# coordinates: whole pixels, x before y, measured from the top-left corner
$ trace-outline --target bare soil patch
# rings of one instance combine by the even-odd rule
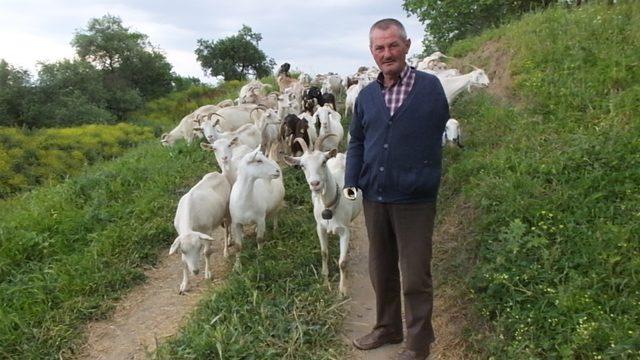
[[[469,242],[472,238],[470,224],[476,215],[472,208],[466,204],[458,203],[446,214],[440,214],[434,237],[434,256],[433,260],[435,292],[434,313],[433,321],[437,340],[432,348],[430,359],[473,359],[480,358],[480,354],[474,354],[468,341],[468,336],[465,332],[470,328],[477,329],[481,328],[479,321],[471,311],[470,291],[456,275],[470,270],[474,262],[471,258],[467,259],[471,250]],[[349,262],[349,293],[351,300],[348,304],[343,333],[345,343],[349,348],[348,353],[349,359],[366,360],[383,360],[394,359],[402,344],[385,346],[371,351],[360,351],[354,348],[351,343],[352,339],[363,335],[370,331],[375,321],[375,300],[368,273],[368,242],[362,214],[353,222]]]
[[[513,81],[511,73],[511,61],[512,55],[509,49],[498,40],[491,40],[482,45],[478,51],[468,54],[462,59],[454,59],[451,63],[451,67],[459,69],[463,72],[473,69],[467,65],[473,65],[483,69],[489,78],[491,82],[487,90],[491,94],[506,101],[513,101],[518,100],[513,88]]]
[[[87,327],[87,341],[80,351],[77,359],[107,360],[146,359],[162,341],[175,334],[186,321],[188,316],[208,289],[223,282],[230,267],[222,255],[223,230],[217,230],[213,237],[221,240],[214,243],[215,253],[211,256],[212,264],[212,281],[205,280],[203,268],[199,275],[190,277],[189,289],[186,295],[179,295],[178,290],[182,277],[182,265],[179,255],[168,256],[168,244],[157,266],[146,272],[147,282],[133,290],[118,303],[115,311],[109,319],[90,323]],[[202,260],[201,268],[205,265]]]

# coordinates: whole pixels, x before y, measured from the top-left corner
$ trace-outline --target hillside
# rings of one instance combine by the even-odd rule
[[[469,291],[461,290],[482,318],[482,327],[473,323],[468,330],[479,354],[502,359],[528,358],[637,358],[640,354],[640,241],[640,195],[637,190],[640,183],[640,48],[634,44],[640,43],[640,3],[622,2],[614,6],[590,5],[568,10],[560,7],[524,17],[519,21],[455,44],[449,55],[457,58],[453,65],[471,64],[485,69],[493,82],[488,91],[465,96],[454,106],[452,115],[462,123],[466,148],[462,151],[448,151],[443,191],[441,200],[444,213],[461,204],[466,210],[460,215],[472,214],[470,230],[461,237],[459,251],[440,265],[441,282],[463,280]]]

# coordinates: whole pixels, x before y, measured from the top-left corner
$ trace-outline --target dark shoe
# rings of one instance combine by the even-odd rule
[[[403,334],[385,333],[383,329],[374,329],[372,332],[357,339],[353,340],[353,345],[357,348],[361,350],[369,350],[374,349],[387,344],[395,344],[403,342]]]
[[[404,349],[398,353],[397,360],[426,360],[429,355],[429,351],[428,350],[420,352],[407,349]]]

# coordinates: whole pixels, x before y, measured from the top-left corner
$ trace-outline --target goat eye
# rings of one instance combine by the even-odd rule
[[[261,163],[260,164],[264,162],[261,160],[257,160],[257,163]]]

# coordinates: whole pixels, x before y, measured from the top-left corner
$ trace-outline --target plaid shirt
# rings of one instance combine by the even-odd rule
[[[377,81],[380,85],[385,102],[390,111],[390,115],[394,114],[396,110],[400,107],[412,88],[415,78],[415,69],[407,65],[402,72],[398,81],[393,85],[388,88],[384,88],[384,76],[382,72],[379,73]]]

